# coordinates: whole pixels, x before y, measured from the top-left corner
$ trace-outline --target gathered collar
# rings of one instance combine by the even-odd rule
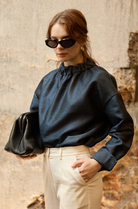
[[[90,60],[89,59],[84,63],[80,63],[74,66],[70,65],[68,66],[64,66],[64,65],[63,61],[59,67],[58,72],[59,72],[63,75],[68,75],[72,74],[76,72],[81,72],[86,70],[92,67],[92,64]]]

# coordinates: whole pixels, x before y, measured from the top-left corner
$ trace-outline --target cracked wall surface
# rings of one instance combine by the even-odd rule
[[[25,209],[32,200],[33,196],[37,196],[43,194],[42,171],[42,155],[36,159],[31,161],[20,161],[10,154],[8,154],[3,150],[4,146],[8,139],[11,127],[15,118],[23,112],[28,111],[35,90],[42,77],[50,71],[56,68],[56,58],[53,51],[45,46],[45,36],[47,27],[50,20],[56,13],[68,8],[75,8],[81,10],[86,17],[88,24],[89,35],[91,44],[93,57],[97,60],[99,64],[116,77],[119,90],[123,91],[124,99],[129,105],[127,107],[134,120],[135,128],[138,128],[138,105],[134,103],[137,90],[136,84],[137,74],[137,68],[131,65],[130,57],[134,58],[133,50],[136,54],[137,44],[136,45],[137,36],[134,35],[138,29],[138,0],[118,0],[114,1],[104,0],[74,0],[59,0],[52,0],[34,0],[30,1],[26,0],[1,0],[0,3],[0,88],[0,158],[0,179],[1,183],[0,196],[0,208],[9,209]],[[108,204],[104,207],[109,208],[111,193],[109,194]],[[132,44],[129,48],[130,40]]]

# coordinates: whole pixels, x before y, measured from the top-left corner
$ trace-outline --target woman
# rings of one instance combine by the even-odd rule
[[[87,33],[87,24],[84,16],[80,11],[73,9],[68,9],[58,14],[53,18],[48,27],[46,45],[54,49],[58,59],[61,63],[58,69],[51,72],[42,79],[35,92],[30,109],[39,111],[40,134],[45,147],[44,158],[44,167],[43,171],[44,175],[45,201],[46,209],[100,209],[102,191],[102,181],[101,170],[112,170],[118,159],[124,156],[129,149],[131,145],[133,137],[133,122],[125,107],[120,94],[117,89],[115,78],[104,69],[98,66],[91,56],[89,50],[89,43]],[[111,140],[95,154],[91,156],[89,148],[104,139],[109,133]],[[27,157],[28,160],[37,156]]]

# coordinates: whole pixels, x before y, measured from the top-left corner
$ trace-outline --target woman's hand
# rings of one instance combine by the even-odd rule
[[[36,157],[37,157],[37,155],[25,156],[21,156],[17,155],[15,156],[19,159],[27,160],[32,159]]]
[[[75,161],[72,165],[72,168],[74,168],[78,167],[79,171],[85,182],[89,181],[90,179],[94,177],[97,172],[102,168],[101,164],[99,163],[94,159],[89,159],[90,158],[86,159],[83,159]]]

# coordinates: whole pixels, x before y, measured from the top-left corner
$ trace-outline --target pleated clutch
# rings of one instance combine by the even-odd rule
[[[41,138],[40,139],[39,122],[38,111],[32,111],[34,112],[29,112],[21,114],[15,121],[12,128],[10,135],[9,140],[6,145],[4,149],[9,152],[17,155],[24,156],[32,155],[36,154],[42,154],[44,151],[44,146],[43,146]]]

